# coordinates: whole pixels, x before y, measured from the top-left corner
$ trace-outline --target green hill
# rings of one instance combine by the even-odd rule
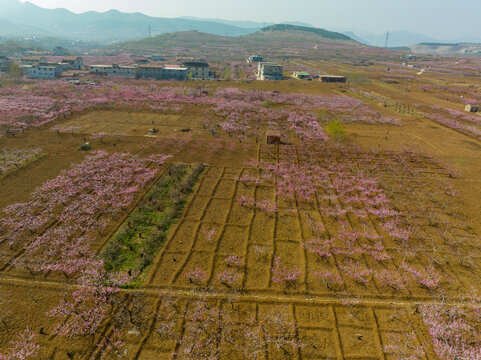
[[[262,29],[261,31],[265,32],[272,31],[301,31],[313,33],[327,39],[338,40],[346,40],[355,41],[347,36],[343,34],[335,32],[328,31],[323,29],[295,25],[283,24],[277,24],[275,25],[269,26]]]

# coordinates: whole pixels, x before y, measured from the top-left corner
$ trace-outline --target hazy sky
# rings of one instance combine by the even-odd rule
[[[237,20],[248,20],[273,22],[292,21],[303,21],[318,27],[330,29],[353,29],[381,33],[391,30],[407,30],[421,33],[435,38],[452,39],[463,36],[481,37],[481,0],[43,0],[29,0],[37,5],[50,8],[63,7],[75,12],[84,12],[89,10],[104,11],[114,8],[126,12],[141,12],[152,16],[165,17],[191,16]]]

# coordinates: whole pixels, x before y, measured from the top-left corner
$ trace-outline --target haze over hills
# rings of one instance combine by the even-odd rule
[[[90,41],[104,42],[143,38],[147,36],[149,25],[152,36],[175,31],[196,30],[213,34],[235,36],[243,35],[253,32],[253,30],[216,22],[191,20],[179,18],[174,19],[164,18],[157,18],[138,13],[123,13],[116,10],[112,10],[102,13],[92,11],[80,14],[76,14],[66,9],[45,9],[28,2],[23,3],[18,0],[0,0],[0,19],[10,23],[0,23],[0,34],[34,35],[49,34],[54,34],[58,36],[75,39]],[[26,27],[33,27],[30,33]]]
[[[185,16],[181,19],[186,19],[200,21],[211,21],[239,27],[248,29],[252,29],[259,30],[265,27],[271,26],[277,23],[267,22],[264,23],[252,21],[243,21],[229,20],[213,18],[201,18]],[[289,21],[285,22],[281,22],[281,24],[293,25],[314,28],[315,26],[304,22],[298,21],[294,21],[290,22]]]
[[[176,32],[181,32],[193,30],[209,34],[234,37],[252,34],[262,29],[265,24],[269,30],[269,27],[278,25],[253,21],[242,21],[208,18],[185,17],[175,18],[159,18],[137,13],[123,13],[116,10],[112,10],[102,13],[93,11],[77,14],[65,9],[44,9],[28,1],[24,2],[17,0],[0,0],[0,37],[44,37],[91,42],[100,45],[108,43],[143,39],[154,36]],[[417,44],[430,43],[442,43],[446,41],[407,31],[391,31],[389,37],[388,46],[393,48],[398,47],[409,47],[414,51],[465,54],[478,54],[477,50],[471,43],[480,42],[481,40],[475,37],[457,39],[449,43],[464,43],[456,48],[447,46],[437,50],[424,46],[412,46]],[[375,34],[349,29],[337,32],[328,32],[319,29],[327,38],[329,33],[336,34],[342,33],[347,38],[343,40],[351,39],[365,45],[381,47],[385,46],[386,34]],[[315,28],[311,25],[303,22],[295,21],[282,23],[286,25],[298,26],[298,30]],[[465,43],[470,43],[467,47]]]
[[[440,41],[424,35],[423,34],[415,33],[408,31],[399,31],[389,31],[388,47],[399,47],[408,46],[425,42],[431,42]],[[379,34],[374,34],[367,32],[352,30],[348,31],[342,31],[342,33],[353,38],[362,43],[367,45],[381,47],[385,46],[386,38],[387,33]]]

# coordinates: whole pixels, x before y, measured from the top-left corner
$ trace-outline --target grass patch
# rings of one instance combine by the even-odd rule
[[[339,121],[340,120],[332,120],[327,123],[326,128],[326,132],[330,137],[339,141],[341,141],[345,138],[346,134],[344,127]]]
[[[157,253],[162,247],[168,235],[170,229],[182,215],[185,205],[188,201],[197,181],[205,166],[201,164],[192,165],[174,164],[166,172],[154,185],[109,241],[100,254],[100,258],[104,260],[104,265],[107,271],[125,271],[135,278],[129,287],[140,286]]]

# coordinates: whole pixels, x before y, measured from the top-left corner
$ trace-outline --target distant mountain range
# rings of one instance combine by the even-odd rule
[[[17,0],[0,0],[0,38],[15,37],[43,37],[60,38],[68,40],[78,40],[100,44],[113,43],[122,41],[142,39],[168,33],[194,30],[204,33],[233,37],[251,34],[275,24],[250,21],[239,21],[219,19],[206,19],[193,17],[163,18],[149,16],[139,13],[123,13],[116,10],[112,10],[102,13],[93,11],[77,14],[65,9],[48,9],[42,8],[28,1],[24,2]],[[443,43],[444,41],[408,31],[393,31],[389,33],[388,47],[392,48],[409,46],[424,43]],[[384,47],[386,39],[386,34],[375,34],[348,29],[343,29],[342,33],[351,39],[366,45]],[[451,41],[457,43],[481,43],[481,38],[470,37]],[[282,24],[314,29],[312,25],[301,22],[287,22]]]
[[[140,13],[123,13],[116,10],[112,10],[102,13],[93,11],[77,14],[65,9],[45,9],[27,1],[23,3],[18,0],[0,0],[0,36],[9,37],[49,36],[105,43],[110,42],[144,38],[173,32],[194,30],[207,33],[225,36],[237,36],[246,35],[257,31],[264,27],[272,24],[247,21],[235,21],[216,19],[202,19],[190,17],[174,18],[160,18],[148,16]],[[311,25],[300,22],[293,22],[288,24],[311,27]]]
[[[217,22],[199,20],[160,18],[152,17],[138,13],[123,13],[116,10],[112,10],[102,13],[90,11],[79,15],[65,9],[44,9],[27,1],[23,3],[18,0],[0,0],[0,36],[43,36],[47,35],[88,41],[105,42],[144,38],[149,35],[149,26],[151,36],[178,31],[194,30],[221,35],[237,36],[252,33],[254,30]]]

